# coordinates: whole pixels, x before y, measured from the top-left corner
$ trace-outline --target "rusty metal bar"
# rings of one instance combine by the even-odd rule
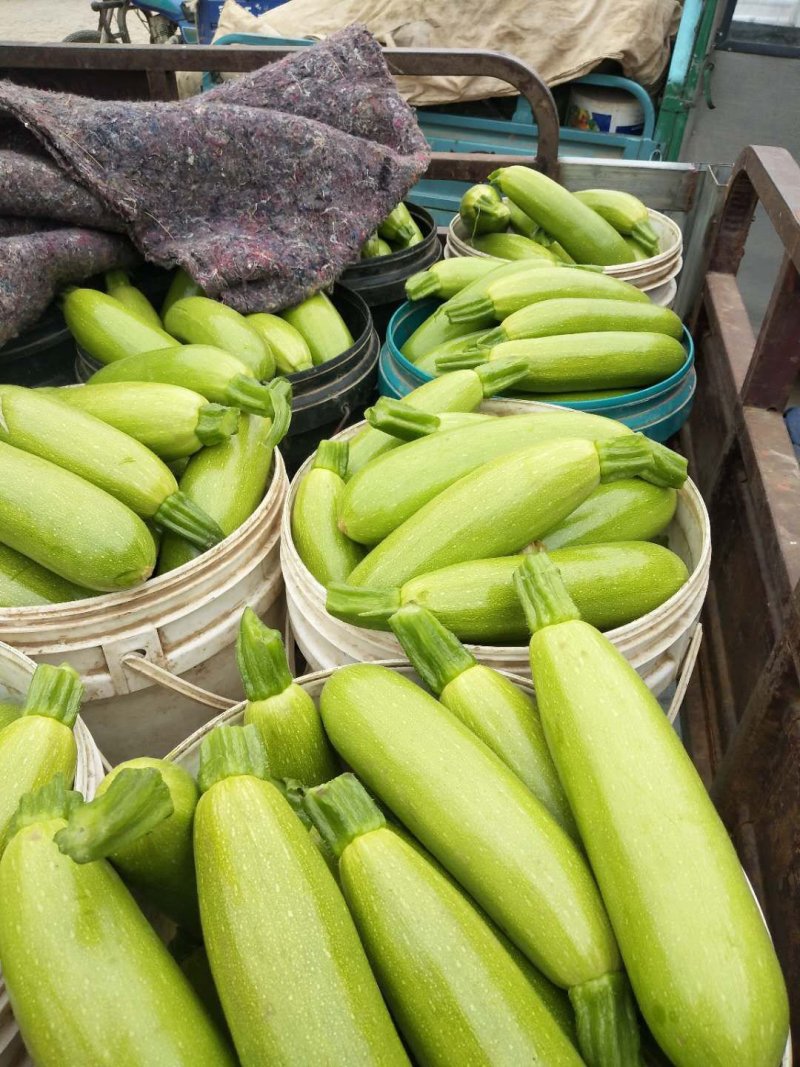
[[[745,404],[784,410],[800,369],[800,275],[795,265],[788,255],[784,255],[782,265],[765,314],[742,390],[742,397]]]

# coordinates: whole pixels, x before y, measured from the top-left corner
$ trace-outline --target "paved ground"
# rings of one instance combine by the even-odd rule
[[[97,17],[90,7],[90,0],[0,0],[0,41],[15,41],[57,42],[76,30],[97,28]],[[128,23],[132,36],[141,41],[147,41],[147,33],[132,14]]]

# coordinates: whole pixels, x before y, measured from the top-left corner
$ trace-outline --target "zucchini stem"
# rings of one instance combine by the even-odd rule
[[[365,418],[371,427],[404,441],[411,441],[431,434],[440,428],[440,420],[437,416],[413,408],[404,402],[387,397],[381,397],[374,406],[365,410]]]
[[[355,775],[346,773],[328,782],[305,791],[304,804],[307,812],[323,840],[338,858],[350,842],[358,837],[386,826],[386,822],[381,812]]]
[[[283,641],[279,632],[266,626],[251,608],[247,607],[242,614],[236,646],[236,659],[247,699],[252,702],[265,700],[284,692],[292,683],[293,679],[289,668]]]
[[[349,444],[345,441],[322,440],[319,445],[311,469],[321,469],[331,471],[344,481],[348,464]]]
[[[489,296],[476,296],[459,300],[455,297],[452,306],[448,303],[445,313],[449,321],[454,324],[479,322],[486,317],[494,314],[495,310],[492,300]]]
[[[429,271],[422,271],[413,275],[406,280],[405,287],[406,296],[410,300],[415,301],[438,295],[440,290],[440,283],[434,274]]]
[[[214,403],[207,403],[200,408],[194,433],[204,446],[211,446],[221,443],[238,432],[239,418],[239,412],[237,408]]]
[[[332,616],[354,624],[374,629],[388,630],[390,617],[401,607],[400,588],[382,589],[356,587],[341,583],[331,583],[327,590],[326,609]]]
[[[33,675],[22,711],[22,715],[38,715],[55,719],[72,730],[76,721],[84,690],[78,674],[67,663],[59,666],[44,663],[37,665]]]
[[[600,481],[604,483],[617,480],[633,478],[639,476],[643,477],[653,467],[653,454],[652,443],[641,432],[595,443],[600,465]]]
[[[569,594],[558,569],[545,552],[526,555],[513,577],[514,587],[523,609],[529,629],[533,634],[546,627],[580,619],[579,611]]]
[[[79,792],[67,788],[66,780],[63,773],[59,772],[43,786],[22,796],[16,811],[10,823],[7,841],[26,826],[54,819],[66,819],[85,802]]]
[[[639,1032],[636,1012],[628,980],[622,972],[615,972],[571,988],[569,992],[570,1000],[575,1011],[579,1050],[590,1067],[638,1067],[642,1064]]]
[[[215,784],[229,777],[250,776],[265,780],[270,777],[266,750],[257,727],[253,724],[245,726],[217,726],[202,740],[200,752],[200,763],[197,781],[201,792],[205,793]]]
[[[445,627],[429,610],[416,604],[410,603],[403,606],[389,618],[389,623],[412,665],[425,683],[438,697],[446,686],[465,671],[476,665],[476,661],[454,634]]]
[[[217,523],[201,508],[182,492],[178,490],[163,501],[153,517],[156,524],[177,534],[202,549],[209,549],[224,538],[224,533]]]
[[[489,358],[489,352],[469,350],[465,348],[464,350],[439,357],[435,362],[437,372],[444,373],[457,370],[468,369],[478,369],[481,365],[486,365]]]
[[[55,840],[61,852],[81,864],[108,857],[136,842],[173,814],[174,807],[170,791],[158,770],[152,768],[125,768],[116,775],[106,792],[71,813],[66,827],[56,834]]]
[[[483,390],[484,397],[491,397],[512,386],[526,376],[529,370],[527,361],[511,356],[495,359],[489,363],[483,363],[475,369]]]
[[[104,279],[107,293],[113,295],[112,289],[130,286],[130,279],[128,274],[124,270],[117,269],[108,271],[104,274]]]
[[[270,383],[269,387],[272,397],[273,408],[272,423],[266,444],[268,448],[275,448],[284,439],[290,427],[292,414],[291,401],[291,385],[284,378],[279,378]]]
[[[273,394],[269,387],[254,379],[243,374],[237,374],[227,384],[225,390],[225,398],[228,404],[250,414],[270,418],[274,416]]]
[[[650,441],[652,460],[651,469],[642,473],[640,477],[652,484],[662,487],[680,488],[686,481],[688,474],[688,464],[687,459],[658,442]]]

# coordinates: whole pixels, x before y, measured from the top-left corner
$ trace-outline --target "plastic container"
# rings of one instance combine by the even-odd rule
[[[57,306],[53,304],[44,313],[36,325],[5,344],[0,350],[0,383],[34,387],[48,387],[65,385],[74,382],[73,357],[74,348],[69,331]]]
[[[56,663],[66,660],[81,674],[87,692],[83,715],[102,750],[113,763],[139,755],[161,756],[207,718],[207,711],[199,711],[192,688],[199,685],[236,701],[243,695],[233,649],[243,608],[249,605],[272,626],[282,628],[286,614],[279,560],[279,526],[288,483],[282,458],[276,453],[272,480],[262,503],[239,529],[193,561],[132,590],[64,604],[0,610],[0,639],[35,659]],[[153,684],[167,680],[169,691]]]
[[[418,244],[383,257],[362,260],[348,267],[340,277],[340,282],[361,296],[370,308],[374,325],[380,339],[384,338],[390,317],[398,305],[405,301],[405,282],[411,275],[427,269],[441,257],[442,249],[434,219],[426,209],[407,203],[408,210],[423,234],[423,240]]]
[[[78,791],[87,799],[91,799],[105,773],[100,753],[84,722],[78,717],[74,731],[77,747],[77,763],[73,788]],[[18,699],[24,696],[35,667],[35,663],[15,649],[0,643],[0,699]],[[0,971],[0,1066],[9,1067],[31,1062],[25,1057],[25,1049],[11,1009],[6,989]]]
[[[694,345],[690,333],[684,328],[684,339],[687,355],[684,365],[674,374],[660,383],[613,398],[562,403],[557,406],[590,412],[618,420],[658,441],[666,441],[678,431],[690,415],[696,389],[696,373],[694,369]],[[400,350],[414,330],[438,307],[438,300],[406,302],[393,316],[387,332],[387,340],[380,354],[378,382],[380,394],[399,399],[431,378],[405,358]],[[532,403],[519,398],[519,404]]]
[[[648,209],[651,223],[659,238],[660,250],[658,254],[648,259],[604,267],[603,272],[619,279],[627,281],[644,291],[662,287],[678,275],[682,267],[682,232],[677,223],[667,216],[652,209]],[[483,256],[487,254],[477,251],[469,242],[469,233],[459,215],[455,215],[449,224],[445,254],[446,258],[457,256]]]
[[[626,625],[607,632],[607,638],[623,653],[658,697],[675,681],[696,630],[708,584],[711,549],[710,525],[704,503],[694,483],[689,480],[679,492],[677,512],[667,532],[669,547],[683,559],[691,573],[685,585],[659,608]],[[331,617],[325,609],[325,588],[307,571],[294,546],[291,531],[291,511],[299,482],[309,466],[304,464],[290,486],[281,527],[281,564],[286,585],[287,610],[294,637],[311,670],[324,670],[350,662],[404,658],[399,644],[391,633],[360,628]],[[522,676],[530,677],[527,646],[470,646],[477,660]],[[551,405],[505,400],[485,401],[480,410],[503,415],[553,410]],[[341,437],[350,437],[363,423],[342,433]]]
[[[644,132],[644,109],[638,100],[627,91],[600,86],[574,85],[570,93],[566,123],[567,127],[595,133],[606,133],[639,136]]]
[[[219,24],[221,11],[225,0],[198,0],[196,16],[198,43],[203,44],[210,44]],[[241,6],[254,15],[259,15],[280,5],[286,0],[241,0]]]

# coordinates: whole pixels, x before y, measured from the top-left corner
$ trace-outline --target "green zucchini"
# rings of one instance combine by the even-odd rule
[[[508,260],[525,260],[530,259],[541,260],[548,264],[554,264],[557,258],[551,251],[535,241],[515,233],[487,233],[483,235],[471,238],[470,244],[478,251],[496,258]]]
[[[305,802],[314,823],[339,856],[340,885],[368,956],[399,1027],[418,1063],[441,1067],[457,1064],[545,1064],[549,1067],[580,1067],[583,1061],[506,950],[471,903],[415,849],[387,826],[383,815],[354,776],[347,774],[308,792]]]
[[[314,366],[319,365],[336,358],[353,346],[354,340],[348,327],[333,303],[324,292],[319,292],[294,307],[281,311],[281,317],[299,332],[308,346]]]
[[[537,240],[544,236],[544,232],[538,224],[524,212],[510,199],[505,197],[501,200],[507,207],[509,214],[510,227],[519,234],[531,240]]]
[[[494,752],[544,806],[569,836],[579,843],[577,829],[546,744],[535,701],[501,673],[477,662],[470,652],[426,609],[412,603],[402,607],[390,617],[390,625],[413,667],[440,702]]]
[[[448,303],[446,315],[453,324],[465,324],[474,328],[486,321],[503,321],[516,312],[542,301],[585,298],[650,304],[647,294],[628,283],[607,275],[574,270],[568,271],[559,268],[513,274],[505,277],[492,277],[482,291],[462,291]]]
[[[556,335],[611,331],[635,331],[665,334],[680,341],[684,328],[679,317],[669,309],[650,303],[614,299],[576,298],[548,299],[548,300],[530,305],[505,318],[501,325],[484,335],[481,344],[487,348],[507,341]]]
[[[15,550],[4,545],[0,545],[0,608],[11,608],[63,603],[85,598],[93,595],[91,591],[66,580]]]
[[[340,668],[324,683],[320,708],[326,732],[343,760],[440,862],[537,967],[554,983],[570,990],[581,1034],[588,1018],[600,1013],[620,1022],[603,1031],[616,1058],[596,1057],[598,1063],[630,1063],[614,1045],[638,1047],[638,1037],[631,999],[625,987],[618,950],[597,888],[581,852],[538,800],[486,745],[435,699],[394,671],[377,665],[359,664]]]
[[[624,241],[612,226],[563,187],[542,173],[518,164],[494,171],[488,179],[524,212],[557,240],[578,263],[590,263],[604,266],[630,262],[630,256]]]
[[[100,783],[95,798],[70,816],[67,827],[55,837],[61,851],[80,864],[108,858],[127,884],[181,927],[198,935],[200,927],[195,878],[192,834],[194,814],[199,795],[196,783],[188,772],[168,760],[140,757],[118,764]]]
[[[574,545],[623,541],[650,541],[664,531],[673,519],[677,505],[677,493],[675,489],[652,485],[640,479],[631,479],[600,485],[580,506],[540,539],[548,551]]]
[[[0,442],[0,466],[4,474],[0,482],[0,542],[26,555],[45,568],[71,583],[99,592],[132,588],[149,578],[155,564],[155,543],[145,523],[128,508],[110,495],[84,479],[45,460]]]
[[[200,285],[182,268],[178,268],[174,273],[171,282],[160,311],[162,322],[172,305],[179,300],[189,297],[205,295]]]
[[[438,346],[425,355],[416,360],[414,364],[417,369],[434,377],[438,375],[437,365],[438,359],[443,356],[468,351],[480,351],[482,347],[482,341],[486,334],[486,330],[477,330],[444,343]]]
[[[658,235],[652,225],[647,207],[639,200],[629,193],[615,190],[591,189],[577,192],[573,195],[582,203],[590,208],[613,226],[621,235],[629,235],[639,244],[649,249],[648,256],[654,256],[660,252]]]
[[[371,408],[364,409],[365,419],[371,427],[394,437],[402,442],[414,441],[432,434],[467,427],[473,427],[495,421],[499,416],[476,412],[445,412],[434,415],[410,408],[405,402],[382,395]]]
[[[405,204],[400,201],[378,227],[378,235],[383,239],[402,248],[410,247],[418,243],[423,239],[422,234]]]
[[[392,247],[384,240],[375,233],[364,242],[361,248],[361,259],[368,259],[381,258],[393,253]]]
[[[267,380],[275,374],[275,362],[270,348],[242,315],[218,301],[202,296],[191,296],[175,301],[165,314],[164,325],[170,334],[184,343],[206,345],[222,349],[237,358],[248,367],[257,380]]]
[[[426,573],[405,583],[401,588],[371,589],[335,584],[328,589],[327,610],[336,617],[367,628],[388,629],[390,616],[402,605],[417,604],[428,609],[461,640],[477,644],[518,644],[526,640],[526,623],[513,588],[513,575],[523,556],[508,556],[457,564]],[[630,623],[660,606],[680,589],[689,576],[684,562],[667,548],[648,542],[619,542],[607,544],[574,545],[550,553],[573,599],[578,603],[584,619],[603,631]]]
[[[424,384],[405,396],[402,402],[415,410],[435,414],[450,412],[473,412],[484,399],[503,391],[516,382],[519,375],[525,373],[525,365],[509,361],[495,366],[483,366],[458,374],[452,373]],[[349,450],[347,476],[351,477],[375,457],[398,446],[400,442],[388,433],[366,426],[348,440]]]
[[[498,192],[491,185],[479,184],[471,187],[465,192],[460,201],[459,212],[462,221],[471,237],[478,235],[504,231],[508,228],[510,221],[509,209],[503,202]]]
[[[122,270],[113,270],[105,273],[105,283],[108,294],[124,306],[132,313],[140,318],[142,322],[158,330],[162,328],[161,319],[153,306],[141,290],[132,285],[128,275]]]
[[[23,712],[22,705],[12,703],[6,700],[0,701],[0,733],[11,723],[20,718]]]
[[[257,313],[246,316],[246,321],[259,335],[264,343],[269,347],[273,354],[277,370],[281,374],[292,374],[311,369],[313,365],[312,355],[308,345],[304,338],[296,328],[279,316],[265,313]]]
[[[384,587],[398,586],[417,576],[458,562],[517,553],[559,522],[587,498],[601,481],[634,476],[650,467],[652,452],[648,441],[640,435],[628,435],[594,443],[578,439],[541,442],[488,461],[456,481],[416,511],[364,557],[348,578],[350,585]]]
[[[532,415],[508,416],[443,432],[434,433],[378,457],[349,480],[342,495],[338,511],[340,528],[349,538],[369,546],[378,543],[423,506],[456,481],[488,461],[549,440],[579,439],[589,441],[608,440],[631,433],[626,426],[609,419],[580,412],[559,411]],[[396,413],[395,426],[403,416],[410,424],[423,418],[423,413],[405,407],[405,416]]]
[[[11,823],[21,797],[45,784],[59,772],[71,785],[75,773],[77,758],[77,747],[73,731],[84,689],[76,672],[66,664],[56,667],[49,664],[39,664],[32,677],[21,715],[5,727],[0,734],[0,854],[6,846]]]
[[[545,733],[611,919],[639,1006],[652,1033],[676,1067],[704,1064],[773,1067],[780,1062],[788,1032],[788,1006],[784,980],[766,928],[727,833],[685,749],[649,689],[615,648],[591,626],[580,620],[554,565],[543,555],[527,558],[515,581],[532,630],[530,661]]]
[[[405,280],[405,292],[408,299],[413,301],[434,297],[444,300],[448,300],[476,281],[481,279],[498,267],[503,265],[503,261],[484,256],[480,257],[459,256],[440,260],[425,270],[417,273]]]
[[[226,537],[239,528],[261,503],[270,481],[275,447],[282,437],[288,423],[288,409],[282,420],[278,412],[274,421],[253,415],[241,415],[237,434],[212,448],[203,449],[191,459],[179,483],[182,492],[216,521]],[[194,546],[182,538],[168,534],[162,542],[158,563],[158,574],[164,574],[194,559],[198,554]]]
[[[339,529],[338,515],[345,488],[344,476],[347,470],[348,458],[348,447],[345,441],[322,441],[318,447],[311,468],[303,477],[297,489],[291,516],[291,531],[295,547],[302,561],[316,580],[326,586],[333,581],[344,581],[364,556],[364,550]]]
[[[316,1063],[359,1065],[404,1065],[408,1062],[367,962],[357,934],[335,882],[308,833],[278,789],[267,780],[266,754],[255,726],[215,728],[201,743],[199,782],[202,794],[196,811],[194,837],[199,899],[206,948],[215,983],[243,1067],[271,1063],[301,1067]]]
[[[237,432],[240,414],[236,408],[209,403],[198,393],[180,386],[153,382],[110,382],[56,390],[51,394],[60,401],[85,412],[134,438],[166,462],[188,456],[207,446],[218,444]]]
[[[293,679],[289,670],[286,653],[280,633],[265,626],[249,606],[242,614],[236,646],[236,657],[247,700],[243,723],[256,725],[268,753],[271,776],[280,779],[294,779],[306,786],[315,785],[333,776],[337,768],[335,758],[325,737],[318,711],[312,699]]]
[[[24,387],[1,385],[0,390],[0,441],[65,469],[95,485],[144,518],[152,518],[156,525],[172,529],[202,547],[209,547],[222,538],[222,532],[211,518],[179,492],[177,482],[164,463],[136,440],[85,412],[62,405],[59,401]]]
[[[175,339],[164,330],[145,322],[127,307],[109,295],[93,289],[68,288],[64,292],[61,303],[62,311],[69,330],[80,347],[91,356],[105,364],[109,364],[135,354],[174,347]]]
[[[62,781],[55,780],[21,806],[15,833],[0,861],[0,956],[9,997],[27,1049],[39,1067],[74,1067],[79,1064],[123,1064],[127,1067],[152,1067],[156,1064],[202,1067],[233,1067],[234,1060],[181,971],[110,865],[103,861],[79,865],[60,852],[53,838],[66,824],[64,817],[80,799],[76,794],[67,794]]]
[[[681,342],[662,333],[611,330],[604,332],[587,332],[508,341],[483,351],[489,360],[510,358],[524,360],[528,363],[529,373],[514,384],[517,390],[523,392],[556,393],[617,387],[627,387],[634,390],[665,380],[677,372],[686,363],[687,355]],[[438,370],[443,372],[475,366],[482,356],[467,353],[446,356],[438,360]]]
[[[632,261],[643,261],[652,257],[655,253],[646,248],[632,237],[623,237],[624,241],[631,253]]]
[[[238,408],[248,413],[270,418],[273,413],[273,393],[271,386],[258,381],[244,362],[220,349],[204,345],[184,345],[157,351],[143,352],[102,368],[89,379],[89,385],[111,382],[157,382],[181,386],[199,393],[209,401]]]

